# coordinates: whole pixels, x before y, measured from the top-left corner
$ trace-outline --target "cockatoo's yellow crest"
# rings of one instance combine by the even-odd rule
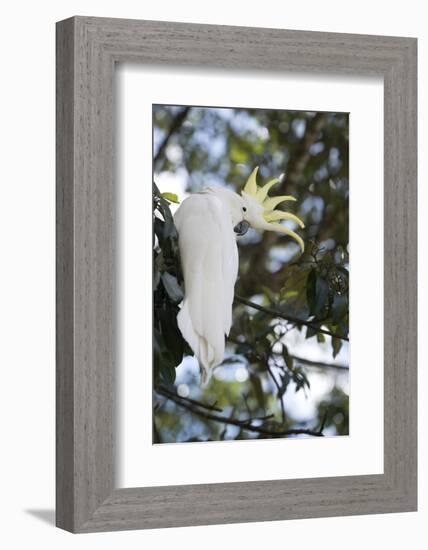
[[[268,230],[281,232],[286,234],[293,238],[299,245],[303,253],[304,250],[304,243],[301,237],[287,227],[279,223],[274,223],[283,220],[291,220],[298,224],[301,228],[305,227],[301,219],[289,212],[274,209],[281,203],[287,201],[295,201],[296,199],[292,196],[283,196],[269,197],[268,195],[269,189],[282,180],[276,178],[269,181],[264,185],[259,187],[256,180],[258,169],[258,165],[250,175],[243,190],[243,194],[249,196],[259,204],[263,209],[263,217],[266,223],[263,229]]]

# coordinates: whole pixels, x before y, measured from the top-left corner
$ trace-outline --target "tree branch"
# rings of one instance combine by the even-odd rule
[[[300,326],[306,326],[311,328],[317,332],[325,334],[342,340],[349,341],[349,338],[342,335],[339,335],[325,329],[320,328],[317,324],[312,322],[303,320],[290,315],[286,315],[274,309],[265,307],[250,301],[242,297],[235,295],[235,301],[272,316],[280,318]]]
[[[166,397],[174,402],[179,406],[200,417],[224,424],[233,425],[245,430],[273,437],[282,437],[292,435],[310,435],[318,437],[323,437],[322,430],[298,429],[276,430],[271,430],[261,426],[255,426],[251,423],[257,418],[252,418],[245,420],[241,420],[227,417],[209,412],[197,406],[194,401],[187,398],[183,398],[169,391],[165,392],[165,388],[161,387],[155,387],[156,392]],[[270,418],[270,416],[261,418],[262,421]]]
[[[291,357],[296,361],[305,365],[309,367],[321,368],[341,370],[349,370],[349,366],[340,364],[329,363],[314,361],[304,358],[298,356],[292,355]]]
[[[273,381],[277,391],[278,398],[280,403],[282,419],[282,422],[285,423],[286,419],[285,409],[283,399],[281,393],[281,386],[276,379],[274,374],[273,373],[268,361],[265,361],[265,366],[266,364],[267,371]]]
[[[323,362],[318,361],[314,361],[294,355],[289,355],[293,360],[306,366],[309,367],[325,369],[331,369],[347,371],[350,369],[348,365]],[[240,345],[248,342],[238,340],[228,336],[227,340],[233,344]]]
[[[222,412],[222,409],[215,406],[215,404],[211,405],[205,404],[199,401],[192,399],[188,397],[183,397],[173,392],[163,385],[160,385],[155,388],[155,390],[165,396],[183,400],[192,404],[198,407],[211,411]]]

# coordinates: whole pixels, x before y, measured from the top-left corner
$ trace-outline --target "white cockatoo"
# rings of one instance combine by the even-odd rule
[[[185,294],[177,319],[179,329],[199,361],[202,383],[208,382],[214,367],[223,362],[225,349],[225,339],[229,334],[232,323],[232,307],[234,296],[234,288],[238,273],[238,251],[236,237],[245,234],[250,226],[258,230],[276,231],[288,235],[297,241],[303,253],[304,243],[300,236],[290,229],[278,222],[282,220],[292,220],[303,228],[304,224],[299,218],[291,213],[274,209],[282,202],[296,200],[291,196],[268,197],[268,190],[281,180],[273,179],[260,188],[257,184],[256,179],[258,167],[256,167],[249,177],[243,190],[240,195],[226,188],[209,188],[202,192],[193,194],[184,200],[174,215],[174,221],[177,229],[184,283]]]

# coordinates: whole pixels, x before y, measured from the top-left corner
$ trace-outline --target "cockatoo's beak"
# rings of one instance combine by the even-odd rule
[[[250,226],[250,224],[245,220],[243,220],[237,224],[234,228],[234,232],[239,236],[242,236],[246,234]]]
[[[286,201],[295,201],[296,199],[291,196],[283,196],[269,197],[268,192],[272,186],[279,182],[281,179],[273,179],[260,188],[257,184],[256,179],[258,168],[257,166],[250,175],[242,192],[244,198],[251,207],[254,219],[250,219],[252,227],[263,230],[281,232],[293,238],[300,246],[302,253],[304,252],[304,243],[301,237],[296,233],[284,225],[277,223],[281,220],[291,220],[298,224],[301,228],[305,227],[303,221],[295,215],[291,213],[275,209],[279,204]]]

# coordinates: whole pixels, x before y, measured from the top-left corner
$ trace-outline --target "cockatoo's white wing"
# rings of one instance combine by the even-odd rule
[[[220,200],[211,193],[193,194],[184,200],[174,216],[174,221],[178,232],[181,261],[184,279],[185,297],[177,317],[178,325],[184,337],[194,352],[200,363],[202,383],[207,382],[213,367],[223,362],[225,347],[225,337],[230,331],[232,320],[232,308],[234,289],[238,271],[238,254],[235,235],[230,215]]]

